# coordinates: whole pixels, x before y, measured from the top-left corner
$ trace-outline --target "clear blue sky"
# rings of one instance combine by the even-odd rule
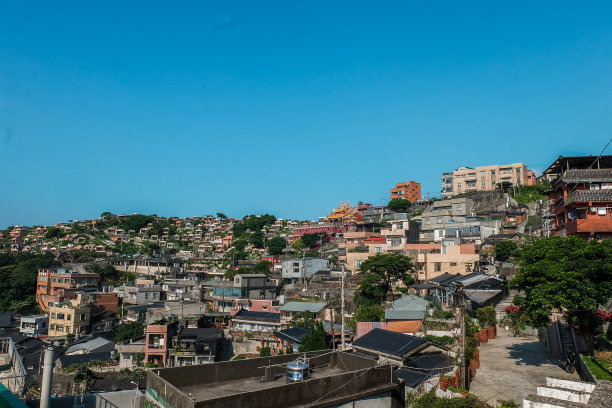
[[[0,227],[16,224],[28,225],[96,217],[103,211],[153,213],[168,216],[192,216],[222,211],[233,217],[266,212],[287,218],[312,219],[325,214],[343,200],[379,203],[395,183],[412,179],[422,183],[424,192],[439,193],[441,173],[457,167],[524,162],[532,169],[543,171],[558,155],[598,154],[612,134],[612,1],[569,2],[405,2],[179,2],[16,2],[3,0],[0,13]]]

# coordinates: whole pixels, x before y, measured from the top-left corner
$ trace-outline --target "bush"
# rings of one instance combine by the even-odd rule
[[[476,311],[476,316],[478,321],[481,328],[484,328],[497,325],[496,313],[495,309],[491,306],[487,306],[482,308],[481,308]]]
[[[449,386],[448,389],[453,392],[458,393],[460,393],[464,394],[469,392],[465,389],[460,387]]]
[[[259,351],[260,357],[272,356],[271,355],[271,348],[269,347],[261,347]]]
[[[247,358],[243,355],[238,355],[233,358],[233,361],[244,360]]]
[[[426,339],[439,344],[444,345],[448,345],[453,343],[455,339],[450,336],[444,336],[426,335],[425,337]]]

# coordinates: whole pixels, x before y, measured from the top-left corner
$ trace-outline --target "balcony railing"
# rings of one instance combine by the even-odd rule
[[[579,202],[612,202],[612,190],[577,190],[568,195],[565,200],[565,205],[568,205]]]

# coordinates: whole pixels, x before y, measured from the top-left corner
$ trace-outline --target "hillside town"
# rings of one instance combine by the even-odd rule
[[[417,174],[380,188],[389,192],[385,203],[343,202],[315,220],[282,219],[270,214],[249,215],[239,219],[223,214],[176,217],[154,214],[101,214],[99,218],[58,222],[53,225],[14,225],[0,231],[0,356],[1,406],[58,407],[129,407],[367,407],[431,406],[460,398],[475,407],[611,407],[612,401],[612,159],[611,155],[559,156],[540,175],[520,162],[509,164],[469,163],[454,170],[441,169],[439,195],[423,195]]]

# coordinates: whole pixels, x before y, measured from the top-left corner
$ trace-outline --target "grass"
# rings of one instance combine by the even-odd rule
[[[612,381],[612,352],[595,352],[595,356],[583,356],[584,361],[589,370],[597,379],[601,380]]]

